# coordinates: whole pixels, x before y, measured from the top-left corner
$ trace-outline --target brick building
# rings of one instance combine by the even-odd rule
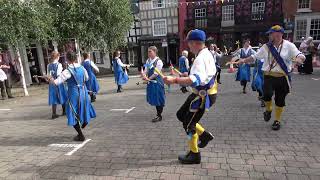
[[[224,49],[224,45],[228,50],[231,46],[234,50],[237,46],[236,41],[242,41],[244,37],[248,37],[251,39],[253,46],[258,45],[259,42],[263,42],[267,41],[265,33],[272,25],[278,24],[283,25],[282,0],[238,0],[210,1],[180,0],[179,16],[185,16],[185,21],[180,24],[180,32],[183,31],[180,35],[180,39],[185,39],[186,35],[190,29],[198,28],[199,29],[203,29],[207,34],[209,40],[218,44],[219,47]],[[182,43],[181,49],[186,48],[186,43]]]

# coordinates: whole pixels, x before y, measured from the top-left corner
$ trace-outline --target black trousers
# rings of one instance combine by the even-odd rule
[[[180,108],[177,112],[177,119],[183,123],[183,128],[185,129],[186,133],[188,133],[190,132],[194,134],[196,131],[196,125],[201,119],[205,111],[205,109],[200,109],[196,112],[190,112],[190,106],[191,102],[198,96],[196,94],[192,93],[192,94],[188,96],[187,100],[185,102]],[[211,101],[210,107],[215,103],[216,99],[216,94],[212,95],[209,95],[209,97]]]
[[[6,96],[7,93],[7,96],[12,96],[11,91],[11,86],[12,88],[11,82],[9,76],[8,79],[2,82],[0,80],[1,95],[4,99]]]
[[[264,92],[263,97],[264,101],[270,101],[272,100],[272,96],[275,95],[274,99],[275,101],[276,106],[280,107],[284,107],[285,105],[285,99],[287,95],[289,92],[289,88],[288,83],[286,79],[286,77],[276,77],[265,75],[264,78],[264,84],[263,88]]]

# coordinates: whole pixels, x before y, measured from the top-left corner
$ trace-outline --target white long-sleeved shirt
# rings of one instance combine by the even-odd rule
[[[54,80],[54,84],[58,85],[61,84],[72,77],[72,75],[68,69],[66,69],[57,77],[58,78]],[[82,67],[82,65],[78,63],[74,63],[73,65],[68,65],[68,68],[72,68],[71,69],[75,68]],[[88,73],[87,72],[85,68],[83,68],[84,70],[85,81],[88,81],[89,79]]]
[[[57,76],[58,76],[62,73],[63,69],[62,65],[63,64],[59,63],[59,59],[55,59],[53,62],[48,64],[47,67],[47,76],[52,76],[54,72],[51,72],[49,69],[49,65],[52,64],[58,64],[57,71]]]
[[[264,59],[264,64],[263,62],[262,70],[265,71],[270,72],[268,71],[279,73],[284,73],[280,66],[279,65],[274,59],[267,45],[265,43],[258,51],[256,54],[252,55],[252,56],[254,60],[259,59]],[[305,57],[297,48],[294,44],[286,40],[283,40],[283,43],[277,48],[275,47],[280,54],[280,55],[283,59],[286,65],[289,72],[293,71],[292,70],[292,60],[297,57],[305,58]],[[274,67],[270,67],[272,66],[272,63]]]
[[[151,59],[149,58],[146,62],[146,64],[154,65],[152,64],[158,59],[156,66],[156,68],[160,71],[161,71],[163,67],[163,63],[161,59],[158,57],[153,58],[155,59]],[[147,73],[147,67],[145,70],[145,73]],[[158,75],[158,73],[154,72],[154,74]]]
[[[89,61],[92,68],[97,72],[99,72],[99,68],[96,66],[94,62],[89,59],[85,59],[84,62],[85,62]]]
[[[210,51],[206,48],[204,48],[199,52],[197,57],[195,59],[191,68],[189,77],[191,79],[195,86],[202,85],[202,86],[208,84],[209,82],[216,73],[216,69],[215,60]],[[197,77],[198,75],[199,79]]]
[[[117,59],[116,63],[122,67],[123,67],[127,66],[121,62],[123,61],[119,58],[115,58]]]

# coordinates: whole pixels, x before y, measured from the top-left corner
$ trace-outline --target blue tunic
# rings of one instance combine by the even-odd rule
[[[248,64],[243,64],[239,66],[236,76],[236,81],[245,81],[250,82],[250,78],[251,74],[250,65]],[[246,58],[250,56],[254,53],[252,49],[250,49],[248,50],[248,54],[246,54],[244,49],[242,49],[244,48],[240,49],[240,58]]]
[[[91,65],[91,61],[83,61],[83,63],[82,64],[88,73],[89,79],[86,83],[86,88],[87,86],[88,91],[95,93],[98,93],[99,89],[99,85],[96,77],[94,73],[93,69]]]
[[[79,120],[82,125],[84,121],[85,122],[89,123],[91,119],[96,117],[96,113],[91,103],[85,83],[85,70],[82,66],[74,68],[68,67],[69,72],[72,74],[72,77],[67,80],[68,90],[68,101],[66,105],[66,114],[68,121],[69,122],[67,122],[69,126],[74,126]]]
[[[179,71],[182,73],[188,72],[187,65],[186,67],[186,63],[185,60],[186,62],[186,57],[182,56],[179,58]]]
[[[65,103],[67,100],[67,94],[65,88],[63,84],[57,85],[51,84],[50,82],[49,87],[49,92],[48,101],[49,105],[65,104]],[[58,65],[61,63],[50,63],[48,67],[49,74],[55,79],[58,77],[57,73]]]
[[[112,62],[113,66],[115,79],[115,83],[118,85],[122,85],[127,83],[129,79],[128,75],[125,72],[122,67],[122,66],[119,65],[117,61],[117,58],[114,58]]]
[[[151,82],[147,84],[147,102],[152,106],[164,106],[165,104],[165,94],[164,83],[162,78],[159,74],[155,80],[158,82]],[[154,70],[156,66],[158,60],[157,60],[152,64],[148,64],[148,61],[145,67],[148,68],[148,72],[147,76],[149,77],[153,75],[154,74]]]
[[[261,93],[263,93],[263,83],[264,83],[262,67],[263,66],[263,62],[261,60],[257,60],[255,64],[255,67],[253,71],[253,78],[252,85],[251,83],[252,89],[253,91],[257,91]]]

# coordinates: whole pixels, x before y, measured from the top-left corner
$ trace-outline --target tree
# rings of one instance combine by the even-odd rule
[[[131,10],[130,11],[131,3],[127,0],[49,0],[49,4],[55,11],[56,16],[55,25],[58,32],[57,38],[61,41],[71,38],[77,39],[81,47],[89,51],[94,48],[98,48],[104,50],[112,51],[123,44],[125,39],[124,37],[130,28],[133,21]]]
[[[28,92],[27,89],[24,75],[24,71],[20,54],[18,47],[24,44],[26,44],[32,41],[44,42],[54,36],[55,30],[53,27],[53,23],[54,17],[49,8],[50,8],[46,1],[42,0],[0,0],[0,15],[1,19],[0,24],[0,38],[3,42],[13,46],[20,64],[22,77],[22,82],[24,90],[25,96],[28,96]]]

